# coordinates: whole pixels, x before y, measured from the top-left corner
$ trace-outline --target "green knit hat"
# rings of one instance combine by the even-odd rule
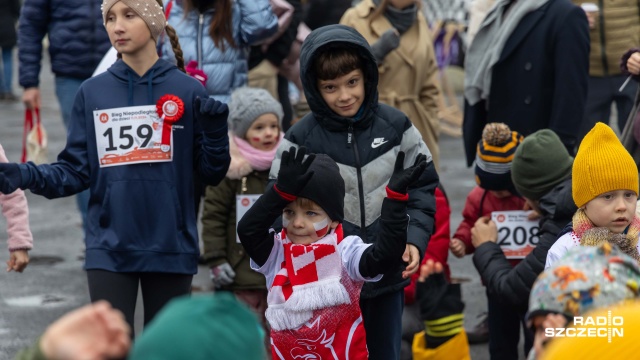
[[[129,355],[128,360],[168,360],[179,359],[202,360],[265,360],[264,333],[255,315],[229,292],[220,292],[213,295],[185,296],[172,300],[144,330],[141,336],[137,338]]]
[[[511,167],[511,177],[516,190],[523,196],[534,201],[539,199],[546,194],[558,184],[571,176],[573,160],[558,136],[552,130],[544,129],[527,136],[515,152]]]

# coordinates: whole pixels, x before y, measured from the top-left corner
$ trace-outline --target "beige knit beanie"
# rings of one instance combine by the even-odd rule
[[[106,27],[107,15],[112,6],[119,1],[121,1],[139,15],[145,22],[150,30],[152,38],[157,42],[158,37],[162,34],[167,24],[163,10],[163,8],[154,0],[103,0],[101,7],[103,18],[103,22]]]

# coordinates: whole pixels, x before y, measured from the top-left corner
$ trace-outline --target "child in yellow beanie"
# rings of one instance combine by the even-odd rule
[[[639,261],[638,237],[640,233],[640,219],[636,214],[636,202],[638,197],[639,183],[638,169],[635,162],[610,127],[599,121],[582,140],[573,164],[572,173],[572,197],[578,209],[572,220],[571,227],[566,227],[547,254],[545,269],[549,267],[566,253],[568,249],[579,245],[592,246],[603,242],[607,237],[602,228],[606,228],[605,233],[623,234],[625,244],[616,244],[633,258]]]

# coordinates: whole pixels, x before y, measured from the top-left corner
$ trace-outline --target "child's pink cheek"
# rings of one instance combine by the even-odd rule
[[[257,142],[258,142],[262,139],[255,137],[254,138],[253,136],[252,141]]]

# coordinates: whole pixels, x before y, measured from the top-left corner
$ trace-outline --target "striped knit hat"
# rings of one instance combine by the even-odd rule
[[[582,140],[573,164],[572,173],[572,191],[573,199],[577,207],[581,207],[599,195],[613,190],[631,190],[638,194],[639,186],[638,168],[634,160],[610,127],[604,123],[598,122]]]
[[[489,123],[484,127],[482,139],[478,142],[475,166],[475,178],[478,185],[482,188],[488,190],[508,190],[513,194],[517,194],[511,179],[511,163],[518,145],[523,141],[524,137],[517,132],[513,131],[504,123]]]

